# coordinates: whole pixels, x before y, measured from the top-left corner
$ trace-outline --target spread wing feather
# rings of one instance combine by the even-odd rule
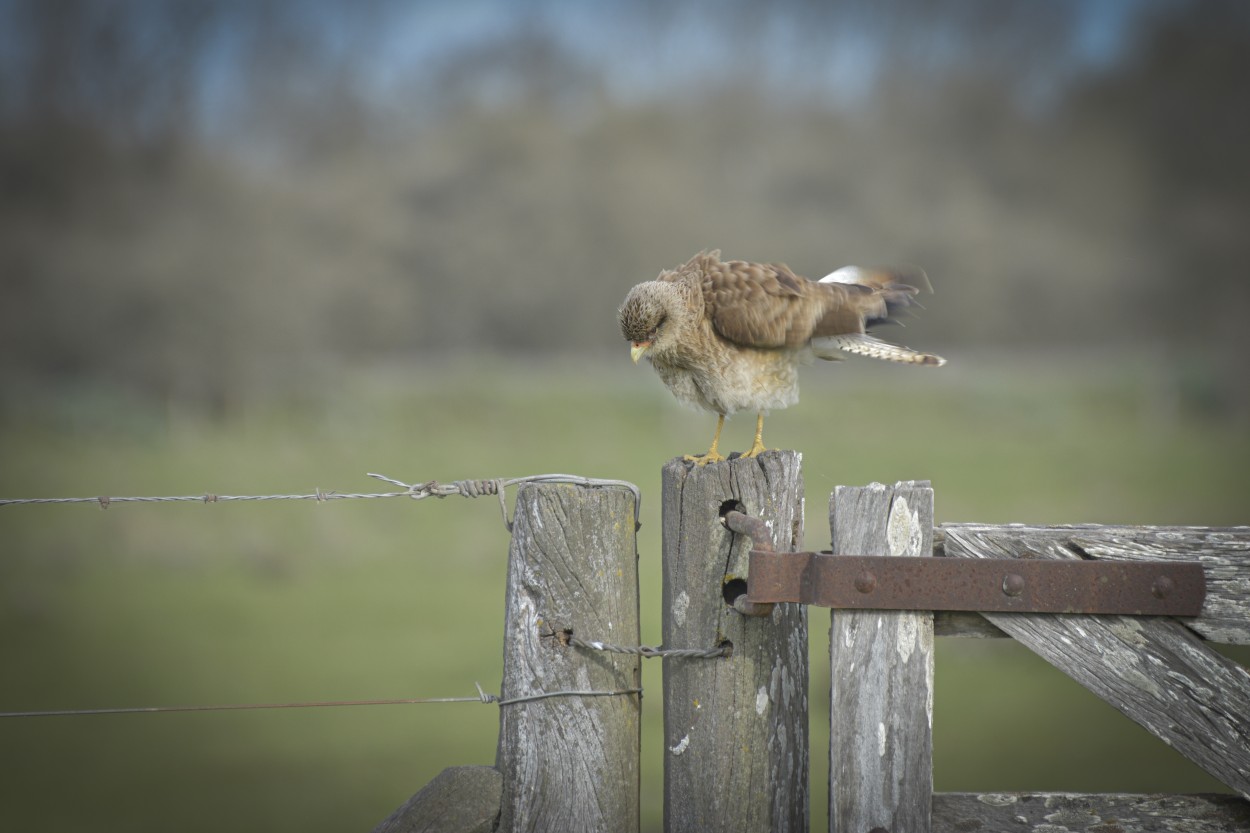
[[[797,275],[783,264],[758,264],[740,261],[718,262],[703,261],[702,266],[702,288],[706,311],[716,332],[728,340],[740,345],[759,348],[799,348],[813,337],[863,332],[869,319],[887,317],[886,304],[875,287],[849,283],[817,283]]]
[[[760,264],[743,261],[721,262],[719,250],[700,252],[682,266],[659,275],[660,281],[690,281],[700,286],[705,312],[714,330],[725,339],[741,346],[765,349],[798,349],[814,338],[864,333],[870,326],[891,321],[920,289],[929,289],[927,277],[921,270],[878,270],[844,266],[818,283],[797,275],[783,263]]]

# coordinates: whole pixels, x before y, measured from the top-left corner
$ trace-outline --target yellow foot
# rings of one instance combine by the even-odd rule
[[[768,450],[762,442],[763,414],[757,416],[757,425],[753,443],[750,449],[741,456],[753,459],[761,453]]]
[[[742,457],[751,458],[757,457],[760,453],[770,450],[763,445],[761,441],[756,441],[749,450],[745,452],[741,455]]]
[[[718,418],[718,422],[714,436],[708,452],[702,455],[684,455],[683,459],[688,462],[692,462],[699,466],[725,461],[727,459],[718,452],[718,444],[720,435],[723,428],[725,418],[722,413]]]

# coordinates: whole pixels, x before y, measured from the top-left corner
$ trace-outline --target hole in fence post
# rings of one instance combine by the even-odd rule
[[[723,501],[718,511],[719,518],[723,519],[731,512],[735,511],[746,514],[746,509],[743,504],[738,501],[730,498],[729,500]]]
[[[722,593],[724,602],[732,608],[738,598],[747,594],[748,590],[748,582],[740,578],[731,578],[723,583],[722,588]]]

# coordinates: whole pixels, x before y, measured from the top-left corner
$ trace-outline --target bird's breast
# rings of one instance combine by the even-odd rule
[[[661,379],[679,401],[691,406],[726,415],[741,411],[760,412],[788,407],[798,401],[798,368],[804,357],[797,351],[745,348],[723,342],[705,344],[706,349],[691,355],[654,355],[649,358]]]

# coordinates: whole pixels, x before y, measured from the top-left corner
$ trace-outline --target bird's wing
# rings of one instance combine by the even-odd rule
[[[726,339],[739,345],[760,348],[796,348],[803,345],[819,330],[823,334],[862,332],[864,325],[863,307],[874,293],[872,288],[855,284],[830,283],[819,284],[797,275],[783,264],[760,264],[738,261],[707,263],[702,264],[702,287],[706,311],[715,331]]]
[[[899,316],[913,303],[912,298],[921,290],[931,292],[932,288],[924,271],[913,267],[882,269],[868,269],[847,265],[821,279],[817,285],[835,291],[841,288],[854,288],[857,292],[847,299],[858,315],[860,319],[854,329],[847,329],[849,322],[844,315],[831,319],[827,317],[818,321],[811,334],[813,338],[863,332],[874,325],[885,323],[896,323]]]

